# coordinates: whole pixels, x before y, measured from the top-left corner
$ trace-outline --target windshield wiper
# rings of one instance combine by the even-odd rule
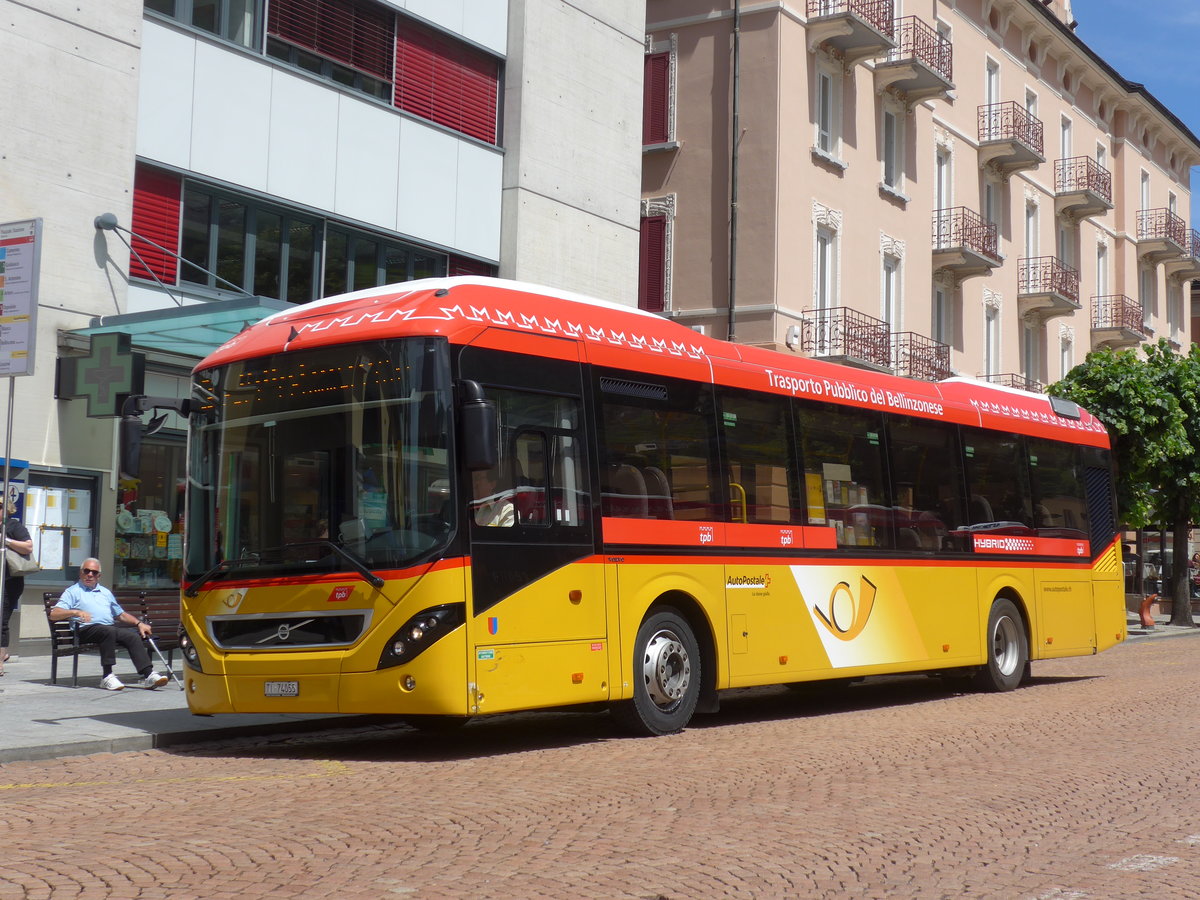
[[[367,565],[365,561],[342,546],[328,539],[317,539],[286,543],[282,549],[309,546],[327,547],[347,563],[370,584],[377,589],[382,588],[385,583],[384,579],[375,574]]]
[[[218,576],[223,576],[236,567],[244,565],[257,564],[260,557],[256,554],[250,556],[229,560],[224,560],[217,563],[189,585],[184,594],[189,597],[196,597],[204,585]]]

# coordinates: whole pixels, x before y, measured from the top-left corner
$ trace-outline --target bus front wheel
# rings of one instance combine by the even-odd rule
[[[699,646],[689,624],[676,610],[667,608],[655,612],[642,623],[635,640],[633,664],[634,698],[615,705],[613,711],[619,722],[634,734],[653,736],[670,734],[682,730],[689,722],[697,706],[701,683],[701,664]]]
[[[989,615],[986,638],[987,662],[979,671],[976,677],[976,685],[983,690],[995,692],[1014,690],[1028,676],[1028,643],[1022,618],[1013,602],[1004,598],[998,598],[993,604]]]

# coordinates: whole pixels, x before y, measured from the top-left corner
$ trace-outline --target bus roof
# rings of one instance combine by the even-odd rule
[[[439,335],[458,345],[469,344],[584,361],[654,377],[677,377],[784,395],[857,406],[1097,446],[1108,447],[1107,431],[1097,418],[1067,402],[965,378],[925,382],[710,338],[655,314],[574,293],[494,278],[457,277],[419,280],[335,296],[274,313],[240,333],[198,364],[196,370],[281,352],[407,336]]]

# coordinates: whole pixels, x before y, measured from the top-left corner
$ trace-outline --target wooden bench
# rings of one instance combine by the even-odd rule
[[[173,669],[173,653],[179,646],[179,634],[180,618],[178,597],[168,596],[149,596],[143,591],[135,600],[118,600],[123,609],[149,623],[155,630],[153,637],[160,651],[167,655],[167,669]],[[73,662],[72,673],[72,687],[78,687],[78,661],[80,653],[99,652],[96,644],[80,644],[77,632],[68,621],[51,621],[49,612],[58,602],[62,592],[43,592],[43,600],[51,640],[51,682],[56,685],[59,657],[71,657]]]

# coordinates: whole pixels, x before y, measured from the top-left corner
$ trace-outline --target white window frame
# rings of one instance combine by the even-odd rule
[[[1028,201],[1025,206],[1024,229],[1024,257],[1029,258],[1036,258],[1038,254],[1038,204]]]
[[[1060,158],[1067,159],[1072,157],[1072,146],[1073,142],[1072,127],[1072,120],[1064,114],[1060,120]]]
[[[1042,327],[1026,320],[1022,322],[1022,373],[1028,381],[1037,382],[1039,378],[1041,349],[1039,337]]]
[[[1108,250],[1107,245],[1103,243],[1097,244],[1096,259],[1096,290],[1097,296],[1107,296],[1109,293]]]
[[[940,343],[949,345],[952,325],[951,318],[952,313],[951,296],[951,290],[944,285],[935,284],[933,290],[931,326],[931,337]]]
[[[984,346],[983,350],[984,374],[989,377],[999,374],[1000,346],[1000,309],[998,303],[985,303],[984,328]]]
[[[1065,378],[1073,367],[1073,358],[1074,346],[1073,331],[1065,327],[1060,330],[1059,341],[1059,354],[1060,378]]]
[[[985,104],[989,106],[1000,102],[1000,67],[999,62],[987,56],[985,60],[985,81],[984,88]]]
[[[1096,161],[1098,165],[1106,169],[1108,167],[1107,163],[1108,151],[1104,144],[1098,142],[1096,146]]]
[[[829,225],[821,224],[816,227],[814,239],[814,308],[818,310],[826,310],[837,306],[838,271],[838,231]]]
[[[888,323],[890,331],[897,332],[901,330],[902,313],[901,258],[886,252],[882,257],[880,299],[880,318]]]
[[[1140,193],[1139,197],[1141,210],[1149,210],[1151,201],[1150,176],[1146,170],[1141,170],[1140,175]]]
[[[895,193],[902,193],[905,185],[905,166],[906,116],[903,106],[897,106],[885,100],[881,107],[880,135],[881,165],[881,178],[883,186]],[[889,121],[891,124],[889,137]]]
[[[819,155],[832,161],[840,162],[841,148],[842,81],[840,72],[825,60],[818,59],[815,63],[813,104],[814,136],[813,150]]]

